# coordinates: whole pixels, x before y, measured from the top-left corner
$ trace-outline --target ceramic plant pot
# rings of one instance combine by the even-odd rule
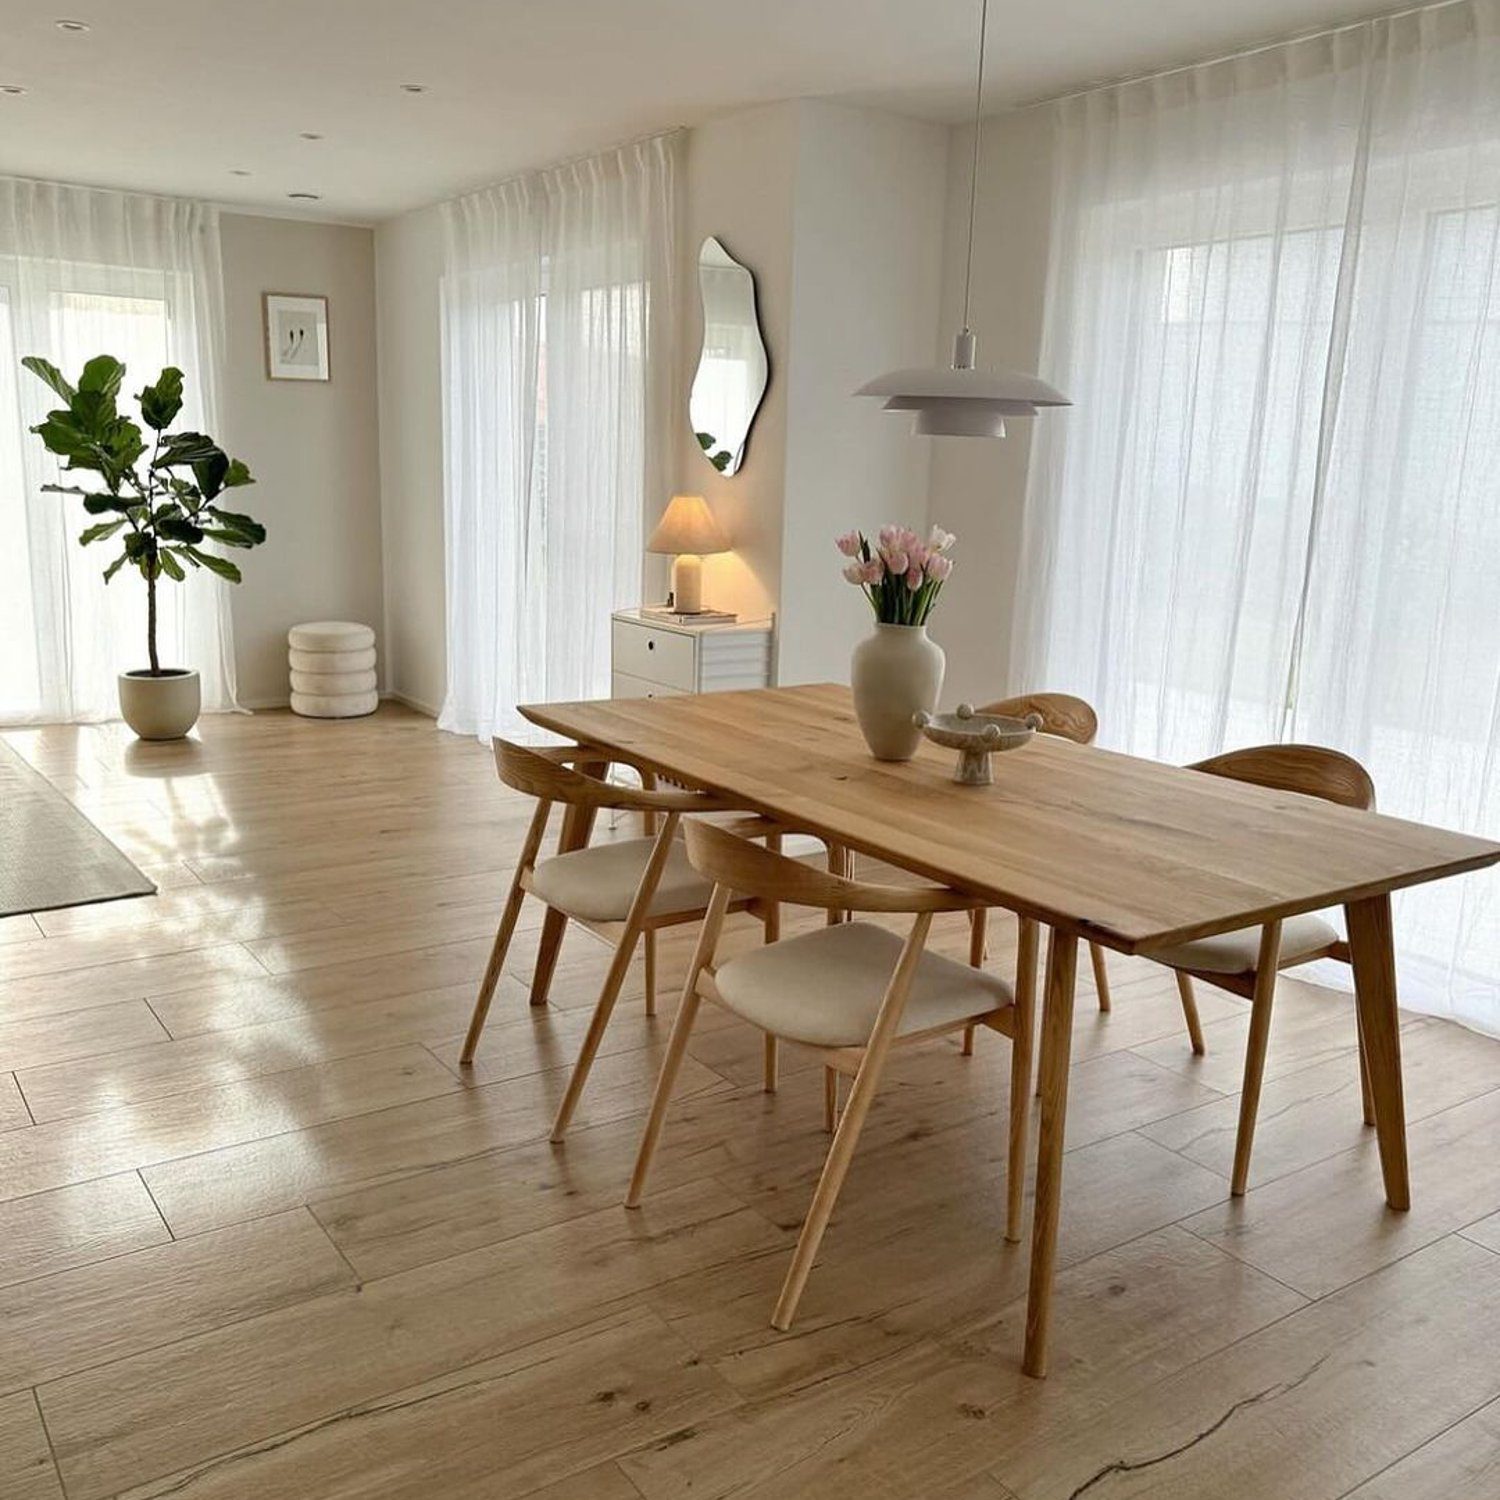
[[[168,740],[182,738],[192,729],[199,715],[201,700],[199,673],[188,669],[164,669],[161,675],[153,677],[148,669],[121,673],[118,678],[119,699],[122,716],[131,729],[143,740]]]
[[[865,740],[876,760],[901,761],[912,759],[923,734],[915,716],[932,713],[936,708],[945,670],[945,653],[928,635],[926,626],[876,624],[873,633],[855,647],[852,659],[851,682],[856,713]]]

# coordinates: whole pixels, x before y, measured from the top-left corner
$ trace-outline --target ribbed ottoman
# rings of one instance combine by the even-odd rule
[[[292,711],[303,716],[327,718],[355,717],[370,714],[378,707],[375,637],[372,627],[352,622],[322,621],[293,626],[288,633]]]

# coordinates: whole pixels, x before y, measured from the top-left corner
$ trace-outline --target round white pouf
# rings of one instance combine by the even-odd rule
[[[324,718],[345,718],[363,716],[374,712],[378,706],[378,695],[374,690],[364,694],[326,695],[306,694],[295,692],[291,693],[291,707],[294,713],[304,716]]]
[[[292,627],[288,633],[292,711],[303,716],[325,718],[351,718],[373,713],[378,706],[375,637],[372,627],[354,622],[318,621]]]

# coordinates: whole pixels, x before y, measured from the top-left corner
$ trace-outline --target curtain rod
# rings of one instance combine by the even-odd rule
[[[1472,0],[1434,0],[1430,3],[1404,6],[1400,9],[1337,25],[1322,27],[1248,45],[1233,51],[1170,66],[1141,74],[1123,75],[1095,82],[1060,93],[1027,100],[1011,107],[1011,112],[1037,108],[1093,93],[1151,81],[1254,56],[1286,47],[1365,28],[1381,22],[1388,22],[1429,11],[1439,11]]]
[[[537,166],[528,167],[501,178],[488,181],[425,206],[432,207],[438,204],[452,202],[534,177],[553,172],[657,140],[665,140],[686,133],[689,127],[674,125]]]

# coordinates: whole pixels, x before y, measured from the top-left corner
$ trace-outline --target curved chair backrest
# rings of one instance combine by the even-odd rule
[[[1374,810],[1376,789],[1367,771],[1349,755],[1325,747],[1295,744],[1274,744],[1231,751],[1193,764],[1192,769],[1270,788],[1301,793],[1362,810]]]
[[[570,760],[604,765],[619,759],[610,752],[589,746],[525,747],[496,737],[493,746],[498,776],[508,787],[541,800],[604,809],[633,809],[651,812],[701,812],[727,810],[733,805],[707,792],[686,790],[660,791],[612,784],[571,768]]]
[[[1096,712],[1084,699],[1062,693],[1040,692],[1000,700],[982,707],[979,712],[1021,719],[1033,713],[1041,720],[1041,732],[1082,744],[1091,744],[1097,733],[1098,721]]]
[[[715,884],[743,894],[775,901],[840,911],[908,913],[972,910],[983,904],[950,888],[938,886],[898,886],[862,883],[810,867],[804,863],[756,845],[730,831],[705,822],[688,822],[683,826],[688,857],[694,868]]]

